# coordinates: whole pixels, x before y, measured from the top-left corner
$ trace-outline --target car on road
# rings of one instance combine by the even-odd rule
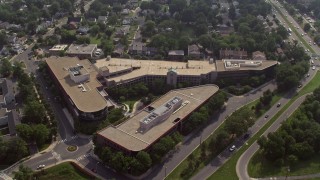
[[[315,66],[312,66],[312,70],[315,70]]]
[[[314,62],[315,61],[311,60],[311,64],[314,64]]]
[[[302,86],[302,84],[300,84],[299,83],[298,88],[301,88]]]
[[[265,118],[268,118],[269,116],[270,115],[265,115]]]
[[[280,107],[281,105],[281,103],[279,103],[278,102],[277,107]]]
[[[42,164],[43,165],[40,165],[36,168],[38,169],[42,169],[46,166]]]
[[[236,148],[235,144],[234,146],[233,144],[229,149],[230,152],[233,152]]]
[[[310,75],[311,74],[307,74],[306,77],[309,77]]]

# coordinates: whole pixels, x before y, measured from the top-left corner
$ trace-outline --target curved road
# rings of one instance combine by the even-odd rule
[[[242,154],[237,163],[236,170],[238,177],[242,180],[246,180],[250,179],[249,175],[248,174],[247,167],[250,160],[254,154],[259,148],[259,146],[257,143],[257,141],[256,141]],[[281,114],[279,118],[262,134],[265,136],[271,132],[275,132],[281,125],[281,123],[287,119],[303,102],[305,99],[306,95],[299,97],[285,112]]]

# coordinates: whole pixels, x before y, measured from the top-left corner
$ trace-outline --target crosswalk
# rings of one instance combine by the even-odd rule
[[[6,180],[12,180],[12,178],[6,174],[4,173],[0,173],[0,179],[3,180],[1,179]]]
[[[61,161],[62,160],[61,155],[56,152],[52,150],[51,149],[51,153],[54,158],[58,161]]]
[[[77,158],[76,157],[76,161],[80,161],[91,156],[93,156],[89,153],[84,155],[83,155]]]
[[[68,138],[61,140],[60,141],[59,139],[58,144],[60,143],[63,143],[69,141],[71,141],[78,138],[80,136],[76,135],[74,136],[70,137],[72,138],[66,139]]]

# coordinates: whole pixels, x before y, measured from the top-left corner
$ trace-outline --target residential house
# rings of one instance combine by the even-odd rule
[[[230,33],[234,32],[234,28],[232,26],[228,26],[224,24],[220,25],[217,25],[217,29],[216,33],[217,32],[223,36],[225,35],[229,35]]]
[[[155,15],[155,11],[151,9],[146,9],[141,12],[141,13],[143,16],[150,15]]]
[[[17,39],[17,43],[18,43],[22,45],[26,43],[28,39],[26,36],[24,36],[22,37]]]
[[[174,60],[179,61],[184,59],[184,51],[182,50],[170,50],[168,53],[168,59],[170,60]]]
[[[36,29],[36,33],[37,33],[42,30],[45,30],[49,27],[53,26],[54,23],[53,20],[49,20],[51,21],[47,21],[43,22],[39,25],[38,25]]]
[[[58,19],[63,17],[67,15],[69,13],[67,12],[58,12],[56,13],[55,13],[53,17],[54,19]]]
[[[57,44],[59,45],[54,45],[53,47],[49,49],[49,52],[51,56],[58,56],[62,53],[67,49],[68,45],[64,44]]]
[[[248,59],[247,51],[241,50],[234,50],[228,49],[222,50],[222,48],[219,52],[220,56],[220,59]]]
[[[98,17],[97,21],[102,23],[105,24],[107,23],[108,16],[98,16]]]
[[[116,31],[114,35],[115,38],[120,38],[124,36],[129,33],[130,27],[131,26],[125,25],[124,25],[120,28],[116,29]]]
[[[123,15],[128,15],[130,12],[130,10],[126,8],[127,9],[123,9],[121,13]]]
[[[119,43],[115,45],[114,50],[112,54],[112,57],[121,57],[122,56],[124,52],[125,46],[120,43]]]
[[[0,22],[0,29],[9,29],[10,25],[10,23],[6,22]]]
[[[15,102],[15,97],[13,85],[12,81],[9,79],[6,78],[1,80],[1,90],[3,98],[3,103],[8,105],[9,104],[13,102]]]
[[[97,18],[87,18],[86,20],[91,23],[96,23],[97,22]]]
[[[266,60],[266,56],[264,52],[258,51],[256,51],[252,53],[252,59],[255,60]]]
[[[79,58],[80,59],[91,59],[93,57],[93,53],[97,50],[97,44],[71,44],[67,50],[66,53],[68,56],[75,57],[75,56]]]
[[[80,35],[84,35],[88,34],[89,30],[89,27],[83,26],[82,26],[78,28],[76,32],[80,34]]]
[[[129,17],[125,17],[122,22],[122,25],[130,25],[132,21],[133,20]]]
[[[17,39],[18,39],[16,34],[14,32],[14,34],[7,36],[7,42],[11,44],[11,45],[16,44]]]
[[[188,56],[191,58],[196,59],[200,59],[201,54],[199,46],[195,44],[191,45],[189,45],[188,48]]]
[[[275,54],[278,56],[283,56],[284,54],[283,50],[282,50],[279,46],[276,50]]]
[[[136,41],[132,41],[134,42],[129,46],[129,51],[128,49],[129,54],[134,55],[140,55],[153,56],[157,53],[157,49],[153,47],[147,47],[145,43],[140,42]]]

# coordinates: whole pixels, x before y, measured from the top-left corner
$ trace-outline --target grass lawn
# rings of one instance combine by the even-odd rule
[[[132,112],[135,101],[136,102],[142,98],[132,98],[134,99],[130,99],[123,102],[123,103],[128,105],[130,109],[129,112]]]
[[[85,174],[70,163],[69,162],[65,162],[65,163],[60,164],[44,170],[43,172],[37,172],[38,178],[41,180],[55,179],[64,180],[84,180],[93,179],[92,177],[86,174]]]
[[[250,161],[248,167],[248,172],[250,176],[255,178],[260,177],[281,176],[286,176],[287,172],[287,166],[278,167],[274,166],[274,164],[269,161],[265,160],[262,156],[262,154],[258,150]],[[294,166],[290,166],[290,171],[289,176],[302,175],[319,173],[320,165],[320,154],[313,156],[313,158],[307,161],[301,161]]]
[[[167,179],[184,179],[189,178],[196,174],[198,172],[206,165],[211,162],[211,160],[217,156],[221,151],[220,151],[216,153],[211,155],[210,154],[206,161],[202,161],[196,169],[195,171],[191,172],[188,176],[182,177],[180,176],[183,170],[188,166],[189,162],[187,158],[183,161],[182,161],[180,165],[175,168],[166,178]],[[213,134],[208,137],[205,141],[206,142],[210,142],[211,138],[215,137],[219,132],[223,130],[225,123],[222,123],[214,132]],[[244,110],[242,109],[250,108],[258,103],[259,100],[256,100],[244,106],[233,113],[233,115],[237,115],[237,112]],[[193,159],[199,159],[201,156],[201,148],[199,147],[197,147],[192,153],[195,158]],[[282,97],[278,95],[274,95],[271,103],[272,105],[276,103],[276,102]],[[258,119],[258,117],[265,113],[269,107],[266,107],[268,108],[262,110],[256,118]],[[231,140],[225,147],[229,146],[232,142]]]
[[[303,88],[300,92],[299,90],[298,96],[300,96],[307,93],[313,92],[316,88],[320,86],[320,80],[319,82],[320,77],[320,73],[318,70],[317,72],[313,79],[304,87]]]
[[[275,116],[268,121],[266,125],[261,128],[252,138],[248,140],[248,144],[247,146],[243,146],[222,166],[213,174],[209,177],[209,179],[214,180],[218,179],[231,180],[238,179],[236,172],[236,164],[240,156],[247,150],[249,146],[259,138],[271,125],[295,100],[302,95],[306,93],[312,92],[315,89],[320,86],[320,81],[317,79],[320,77],[320,73],[318,71],[317,73],[313,79],[293,98],[284,106],[282,108]],[[318,169],[320,169],[319,166]]]
[[[94,37],[90,36],[90,43],[93,44],[97,44],[99,46],[101,43],[101,38],[97,38],[99,37],[97,36]]]

